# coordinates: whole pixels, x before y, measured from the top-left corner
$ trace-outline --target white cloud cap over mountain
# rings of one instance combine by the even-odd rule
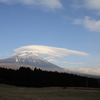
[[[79,55],[86,56],[90,54],[87,53],[78,51],[66,49],[64,48],[60,48],[47,46],[35,45],[31,45],[29,46],[25,46],[18,48],[14,50],[16,54],[17,53],[18,53],[26,51],[30,51],[35,53],[36,54],[44,56],[45,55],[53,57],[60,57],[69,56],[71,54]]]

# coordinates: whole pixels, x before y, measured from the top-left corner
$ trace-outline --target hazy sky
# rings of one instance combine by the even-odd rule
[[[98,74],[100,74],[100,0],[0,0],[0,59],[5,59],[3,58],[11,57],[16,51],[17,50],[22,50],[23,48],[43,53],[43,56],[47,55],[46,56],[45,60],[46,59],[59,66],[65,68],[75,70],[82,72]]]

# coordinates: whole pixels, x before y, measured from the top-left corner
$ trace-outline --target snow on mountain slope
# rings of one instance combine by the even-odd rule
[[[32,52],[22,52],[20,53],[19,53],[12,57],[13,58],[17,59],[16,60],[16,62],[21,62],[19,61],[26,62],[24,61],[32,62],[36,62],[41,63],[39,61],[41,60],[47,63],[49,62],[47,61],[41,57],[37,54],[35,54]]]

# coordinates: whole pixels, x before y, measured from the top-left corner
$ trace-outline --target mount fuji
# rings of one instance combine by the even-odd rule
[[[62,71],[64,69],[59,67],[58,66],[51,63],[41,57],[37,54],[34,53],[30,51],[31,52],[22,52],[15,55],[9,58],[0,60],[0,67],[13,68],[18,68],[22,66],[26,67],[30,67],[32,69],[36,68],[34,67],[40,68],[45,70],[49,70],[56,71],[54,70],[58,71]]]

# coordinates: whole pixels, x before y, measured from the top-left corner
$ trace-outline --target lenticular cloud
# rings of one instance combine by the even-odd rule
[[[77,51],[67,49],[63,48],[52,47],[48,46],[35,45],[31,45],[29,46],[25,46],[18,48],[14,50],[16,52],[14,53],[27,52],[33,52],[35,54],[42,55],[40,56],[44,56],[47,55],[45,56],[59,57],[69,56],[71,54],[81,55],[85,56],[90,55],[88,53]]]

